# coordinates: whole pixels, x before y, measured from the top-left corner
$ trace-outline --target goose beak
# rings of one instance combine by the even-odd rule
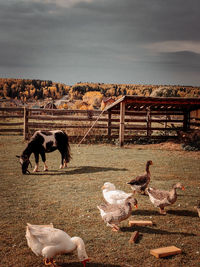
[[[90,261],[90,259],[86,259],[82,261],[80,262],[82,262],[84,267],[86,266],[86,263]]]
[[[184,190],[185,190],[185,187],[183,185],[181,189]]]
[[[102,190],[105,189],[105,186],[102,186],[101,190],[102,188]]]
[[[138,209],[138,205],[136,204],[133,206],[137,209]]]

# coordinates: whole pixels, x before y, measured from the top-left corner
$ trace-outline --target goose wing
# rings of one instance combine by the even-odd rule
[[[116,204],[103,203],[99,205],[98,204],[98,208],[104,211],[104,213],[107,213],[114,212],[121,206]]]
[[[169,195],[169,192],[167,191],[154,189],[152,188],[148,188],[148,190],[147,190],[150,195],[154,198],[161,201],[165,199],[168,199]]]
[[[102,204],[96,207],[100,208],[99,209],[101,213],[102,218],[104,221],[105,222],[109,224],[115,223],[116,224],[121,223],[119,222],[127,218],[131,215],[131,208],[129,207],[125,207],[125,205],[119,204],[113,205],[115,204]]]
[[[117,202],[117,201],[122,200],[124,200],[128,197],[132,195],[132,193],[125,193],[124,191],[120,190],[114,190],[109,192],[111,193],[110,196],[113,200]]]
[[[54,228],[49,226],[32,225],[28,224],[27,227],[28,231],[30,234],[29,236],[34,238],[38,242],[43,245],[45,246],[50,245],[56,245],[63,241],[62,240],[66,238],[70,238],[65,232],[59,229]]]
[[[147,175],[145,174],[143,175],[138,176],[134,179],[133,179],[129,182],[127,183],[131,185],[136,185],[140,186],[146,183],[148,179]]]

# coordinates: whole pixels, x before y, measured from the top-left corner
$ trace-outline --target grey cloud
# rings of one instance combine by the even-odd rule
[[[85,3],[80,3],[77,5],[101,15],[103,20],[107,21],[111,20],[111,23],[115,23],[117,27],[119,26],[123,31],[123,37],[126,37],[127,33],[128,32],[136,35],[139,41],[149,41],[178,40],[199,40],[200,36],[197,33],[200,22],[199,12],[200,6],[200,2],[197,0],[188,1],[176,0],[177,1],[170,0],[166,1],[154,0],[149,1],[143,0],[127,0],[123,1],[117,0],[112,0],[108,1],[99,1],[91,4]]]
[[[178,0],[174,1],[170,0],[166,1],[154,0],[149,1],[143,0],[127,0],[123,1],[119,0],[95,1],[91,3],[81,2],[77,4],[72,8],[65,8],[50,4],[30,2],[18,2],[9,6],[4,4],[1,13],[1,22],[5,27],[10,24],[16,29],[17,27],[26,31],[30,29],[37,31],[45,31],[58,30],[62,29],[66,32],[70,32],[77,31],[77,35],[80,30],[92,31],[95,35],[103,27],[105,32],[111,35],[114,40],[120,42],[147,42],[169,40],[199,40],[200,36],[197,32],[200,21],[198,10],[200,6],[199,2],[194,0],[190,1],[186,1]]]
[[[96,79],[103,82],[107,79],[114,80],[115,76],[124,81],[134,79],[142,80],[142,74],[147,79],[151,77],[164,80],[165,71],[170,71],[166,65],[177,71],[177,65],[181,65],[183,70],[198,68],[199,55],[187,52],[177,53],[158,53],[153,55],[144,48],[144,44],[170,40],[191,41],[200,40],[199,30],[200,20],[199,12],[200,2],[196,0],[187,1],[179,0],[170,0],[166,1],[156,0],[108,0],[95,0],[91,2],[78,2],[71,7],[59,6],[52,2],[48,4],[44,1],[40,1],[4,0],[0,2],[0,33],[1,37],[0,44],[0,63],[1,69],[5,68],[9,74],[9,69],[28,67],[35,73],[54,77],[61,77],[66,78],[65,69],[71,79],[84,80]],[[199,81],[197,76],[193,76],[197,82]],[[57,68],[59,74],[55,74]],[[188,62],[184,66],[183,62]]]
[[[170,65],[173,66],[173,69],[178,68],[185,69],[188,71],[193,71],[195,68],[200,74],[200,54],[188,51],[183,51],[179,52],[163,53],[161,55],[161,59],[166,65]]]

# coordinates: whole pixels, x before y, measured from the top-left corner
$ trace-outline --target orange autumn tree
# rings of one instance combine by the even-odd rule
[[[100,92],[96,91],[89,91],[85,93],[82,98],[83,102],[87,103],[91,108],[95,109],[99,109],[100,107],[103,96]]]

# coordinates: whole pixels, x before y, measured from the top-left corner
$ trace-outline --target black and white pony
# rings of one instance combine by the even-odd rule
[[[52,152],[58,149],[61,154],[61,163],[60,168],[62,168],[66,167],[71,158],[70,153],[70,148],[67,135],[64,131],[58,130],[54,130],[56,131],[36,131],[28,143],[27,146],[20,156],[16,156],[20,158],[20,162],[22,166],[22,174],[31,173],[28,171],[28,167],[31,163],[29,159],[32,153],[34,153],[36,166],[33,171],[36,172],[38,171],[39,161],[39,155],[41,155],[42,160],[44,164],[44,171],[48,171],[48,168],[46,164],[46,157],[45,153]]]

